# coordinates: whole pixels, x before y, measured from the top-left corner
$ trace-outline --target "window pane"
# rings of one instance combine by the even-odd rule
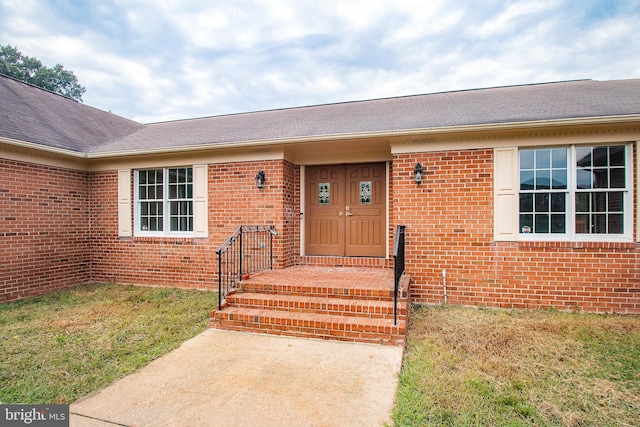
[[[143,200],[146,199],[147,199],[147,187],[143,186],[140,186],[139,189],[139,199]]]
[[[623,215],[621,214],[611,214],[608,216],[609,222],[608,226],[608,231],[609,233],[618,234],[622,234],[623,232]]]
[[[520,169],[534,169],[534,154],[535,150],[520,150]]]
[[[172,217],[170,220],[170,230],[173,231],[179,231],[178,224],[178,217]]]
[[[372,182],[370,181],[362,181],[359,183],[360,187],[360,204],[363,205],[370,205],[372,202]]]
[[[608,147],[596,147],[593,151],[593,165],[602,167],[603,166],[608,166]]]
[[[330,204],[330,183],[319,183],[318,186],[318,205],[322,206],[326,206]]]
[[[567,148],[557,148],[551,150],[552,162],[552,168],[562,168],[567,169]]]
[[[535,217],[535,223],[534,232],[537,233],[549,233],[549,215],[547,214],[536,214]]]
[[[552,188],[555,189],[567,189],[567,173],[566,169],[562,169],[558,170],[553,170],[552,173]]]
[[[590,193],[577,193],[576,196],[576,212],[590,212],[589,194]]]
[[[614,146],[609,148],[609,161],[611,166],[625,166],[625,146]]]
[[[563,193],[552,193],[551,196],[551,211],[554,212],[564,212],[566,211],[565,204],[566,195]]]
[[[607,229],[607,215],[605,214],[593,214],[592,217],[593,224],[592,225],[593,233],[602,234],[607,232],[606,227]]]
[[[169,196],[168,194],[169,199],[176,199],[178,195],[178,186],[174,184],[170,184],[172,185],[169,185]]]
[[[591,188],[591,184],[592,180],[591,172],[590,170],[582,169],[578,169],[577,172],[577,188],[580,189],[587,189]]]
[[[533,190],[534,188],[534,172],[532,171],[521,171],[520,174],[520,189],[523,190]]]
[[[521,233],[531,233],[533,230],[533,215],[531,214],[521,214],[520,217],[520,227]]]
[[[551,166],[551,157],[550,159],[551,150],[547,149],[536,149],[535,152],[535,165],[536,169],[544,168],[549,169]]]
[[[623,192],[612,192],[608,194],[608,212],[623,212]]]
[[[608,181],[608,170],[606,169],[596,169],[593,173],[593,188],[609,188]]]
[[[533,212],[533,194],[529,194],[525,193],[526,194],[520,194],[520,212],[522,213],[529,212]]]
[[[554,215],[551,215],[551,232],[554,233],[565,233],[566,229],[565,228],[565,215],[556,214],[552,214]]]
[[[139,171],[138,175],[140,184],[146,184],[147,182],[147,172],[145,171]]]
[[[187,191],[186,198],[192,199],[193,197],[193,184],[189,183],[188,185],[187,183]]]
[[[536,170],[536,189],[540,190],[549,189],[551,188],[550,183],[550,170]]]
[[[576,166],[581,167],[589,167],[592,165],[591,160],[591,147],[577,147],[576,150]]]
[[[620,168],[614,168],[610,170],[610,188],[624,188],[625,186],[625,173],[624,169]]]
[[[535,194],[535,211],[538,212],[549,212],[549,194],[547,193],[537,193],[539,194]]]
[[[576,215],[575,224],[575,232],[579,234],[585,234],[589,232],[590,225],[589,224],[589,215],[583,214],[579,214],[581,215]]]
[[[592,196],[592,212],[606,212],[607,208],[606,195],[606,193],[593,193]]]

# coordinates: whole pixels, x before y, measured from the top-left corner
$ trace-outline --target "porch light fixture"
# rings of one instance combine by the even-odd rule
[[[255,177],[256,183],[257,188],[260,189],[264,188],[265,180],[266,180],[265,176],[265,172],[261,170],[262,171],[259,171]]]
[[[423,169],[421,164],[419,163],[417,163],[414,169],[414,175],[416,184],[418,184],[418,185],[422,183],[423,175]]]

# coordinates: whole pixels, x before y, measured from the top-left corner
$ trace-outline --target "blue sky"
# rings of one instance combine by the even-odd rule
[[[527,0],[523,1],[431,0],[279,0],[187,1],[152,0],[82,1],[0,0],[0,44],[16,46],[23,54],[36,57],[49,67],[59,63],[74,72],[85,89],[84,103],[143,123],[268,109],[506,85],[589,78],[599,80],[640,78],[640,0]]]

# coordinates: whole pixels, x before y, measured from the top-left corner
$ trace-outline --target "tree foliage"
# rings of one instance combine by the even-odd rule
[[[77,78],[72,71],[65,70],[62,64],[57,64],[50,68],[45,66],[36,58],[23,55],[18,49],[7,44],[6,46],[0,45],[0,73],[48,90],[61,95],[82,102],[82,94],[87,90],[78,83]]]

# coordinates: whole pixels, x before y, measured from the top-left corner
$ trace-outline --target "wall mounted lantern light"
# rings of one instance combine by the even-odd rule
[[[266,178],[265,176],[265,172],[261,170],[262,171],[259,171],[255,177],[256,183],[256,185],[258,189],[262,189],[264,186]]]
[[[423,175],[423,169],[421,164],[419,163],[417,163],[414,169],[414,175],[416,184],[418,184],[418,185],[422,183]]]

